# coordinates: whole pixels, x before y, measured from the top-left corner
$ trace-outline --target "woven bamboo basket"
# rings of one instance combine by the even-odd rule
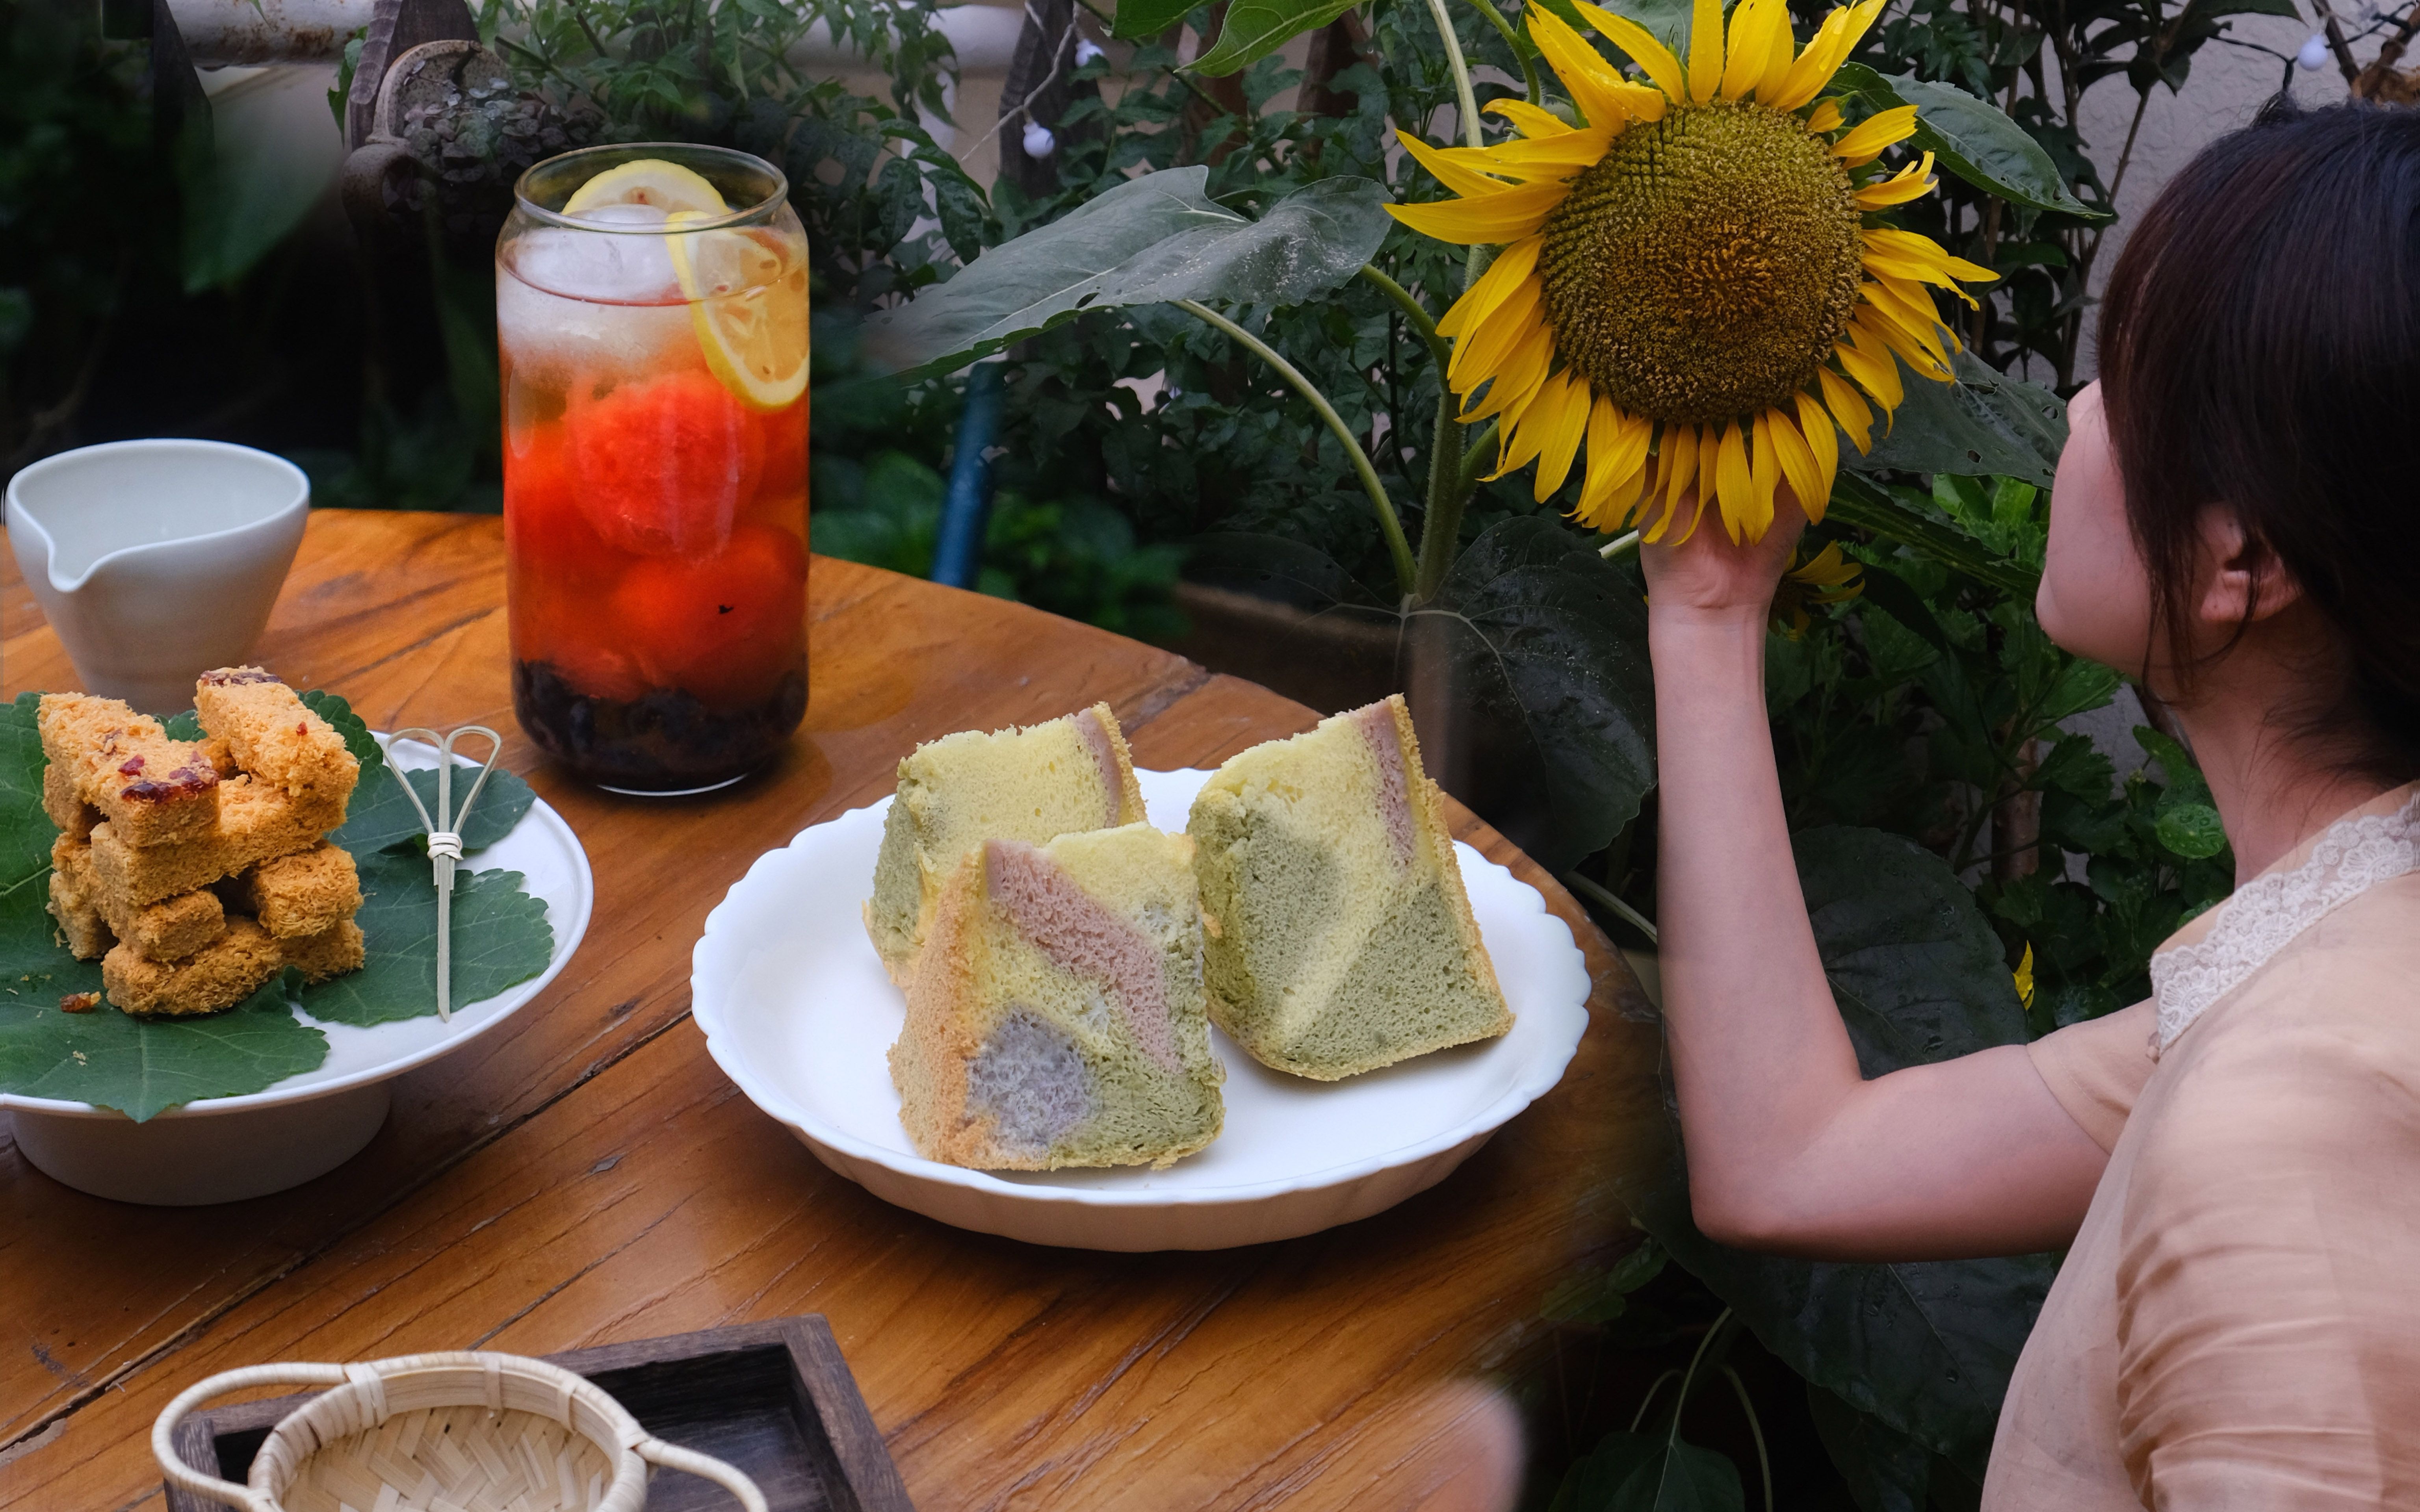
[[[452,1352],[416,1355],[349,1365],[289,1364],[246,1367],[216,1375],[181,1394],[155,1421],[151,1446],[168,1480],[184,1489],[250,1512],[642,1512],[651,1466],[665,1466],[706,1478],[728,1489],[747,1512],[768,1512],[765,1497],[750,1478],[725,1462],[654,1439],[611,1396],[580,1376],[539,1360],[491,1352]],[[323,1384],[332,1388],[283,1418],[268,1434],[242,1486],[197,1472],[178,1459],[172,1442],[177,1426],[205,1400],[228,1392],[264,1384]]]

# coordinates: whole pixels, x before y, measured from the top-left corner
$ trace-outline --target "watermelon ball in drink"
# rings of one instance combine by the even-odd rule
[[[615,792],[690,793],[734,781],[771,758],[799,723],[806,704],[807,344],[806,242],[781,173],[755,158],[721,149],[646,144],[585,149],[541,162],[523,177],[497,251],[498,323],[502,359],[508,599],[517,717],[535,741],[577,773]]]

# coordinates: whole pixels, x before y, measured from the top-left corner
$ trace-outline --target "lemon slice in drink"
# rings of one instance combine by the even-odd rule
[[[695,215],[719,216],[728,213],[727,204],[709,181],[690,169],[663,160],[645,159],[629,162],[597,174],[581,186],[565,204],[562,213],[575,217],[606,205],[635,205],[654,207],[670,213],[686,212]]]
[[[710,371],[730,392],[755,409],[780,409],[798,400],[808,380],[808,319],[804,268],[792,264],[770,233],[742,229],[721,229],[666,237],[674,269],[692,313],[694,326]],[[668,219],[672,225],[705,217],[677,209]]]

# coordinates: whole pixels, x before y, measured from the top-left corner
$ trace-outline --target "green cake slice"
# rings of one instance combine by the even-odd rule
[[[1331,1081],[1443,1048],[1502,1035],[1513,1023],[1466,900],[1438,789],[1422,769],[1412,724],[1400,696],[1326,719],[1308,733],[1254,747],[1231,759],[1204,783],[1187,822],[1209,933],[1204,963],[1211,1019],[1257,1059],[1277,1070]]]
[[[1202,930],[1188,840],[1137,824],[1062,837],[1039,846],[1013,840],[988,840],[966,856],[944,888],[909,997],[905,1029],[889,1056],[906,1126],[918,1150],[930,1159],[986,1170],[1170,1164],[1208,1145],[1223,1125],[1222,1069],[1210,1051],[1202,974]]]
[[[871,898],[862,910],[867,930],[893,982],[908,987],[943,885],[969,853],[988,839],[1010,839],[1039,844],[1063,834],[1139,823],[1147,817],[1126,745],[1112,710],[1105,702],[1042,724],[990,733],[962,732],[922,746],[899,764],[897,795],[887,814]]]

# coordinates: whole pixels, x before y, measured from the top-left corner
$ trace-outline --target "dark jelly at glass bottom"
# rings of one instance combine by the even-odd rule
[[[769,700],[737,709],[711,708],[688,691],[660,687],[628,702],[601,698],[579,691],[549,662],[519,661],[513,669],[515,705],[520,724],[543,749],[582,778],[610,787],[672,793],[711,786],[744,775],[771,758],[802,720],[808,698],[804,670],[786,673]]]

